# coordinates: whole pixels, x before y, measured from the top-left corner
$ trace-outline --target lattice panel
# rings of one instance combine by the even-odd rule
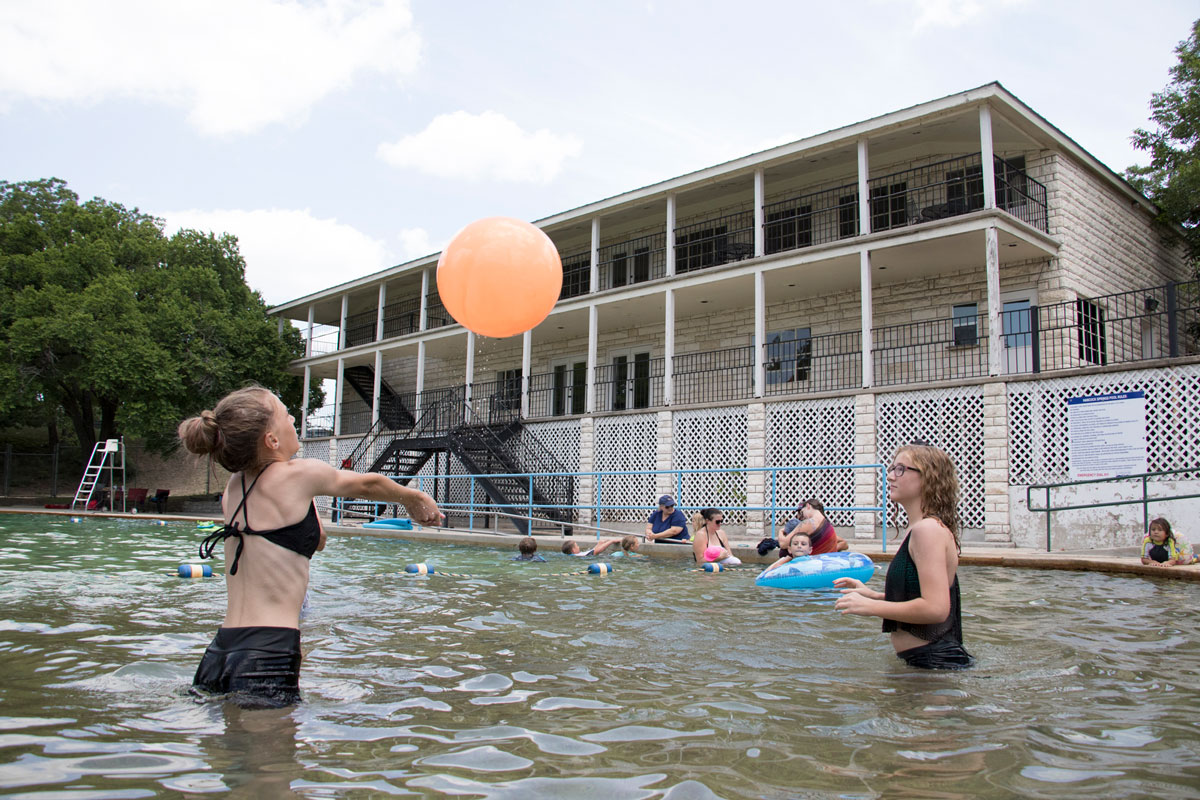
[[[350,457],[362,442],[363,436],[354,437],[340,438],[336,440],[338,458],[336,466],[340,466],[346,458]]]
[[[916,439],[921,439],[946,451],[954,462],[959,480],[959,520],[961,528],[984,528],[984,488],[983,395],[981,386],[967,387],[878,395],[876,408],[878,457],[881,463],[890,464],[897,448]],[[907,525],[907,518],[902,508],[889,502],[889,520],[903,528]]]
[[[329,440],[302,441],[301,446],[300,457],[314,459],[328,463],[329,445]]]
[[[766,465],[771,466],[819,466],[854,463],[854,397],[774,403],[766,405]],[[806,499],[817,498],[827,506],[851,507],[855,505],[855,479],[853,470],[787,471],[776,473],[776,498],[779,505],[793,509]],[[850,526],[854,524],[853,512],[828,511],[828,517],[835,526]],[[793,515],[791,509],[776,513],[775,524],[780,527]],[[768,476],[767,495],[769,501],[770,484]]]
[[[690,517],[699,506],[725,508],[747,505],[747,475],[744,470],[747,463],[747,420],[745,407],[699,409],[678,412],[673,415],[673,466],[677,469],[734,469],[730,472],[685,475],[676,500]],[[726,512],[728,524],[745,525],[745,511]]]
[[[651,473],[656,467],[657,420],[654,414],[622,416],[596,418],[594,431],[595,471],[639,471],[647,474],[623,476],[603,476],[600,488],[603,503],[614,505],[633,505],[644,503],[645,509],[620,511],[601,511],[602,521],[640,522],[645,520],[657,501],[656,477]]]
[[[1149,471],[1163,471],[1188,468],[1200,462],[1200,364],[1157,369],[1050,379],[1009,384],[1010,484],[1021,485],[1069,480],[1069,435],[1067,417],[1067,398],[1143,390],[1146,395],[1148,463]],[[1198,472],[1173,476],[1168,479],[1195,478]]]
[[[523,424],[521,436],[534,438],[553,454],[565,472],[578,472],[580,468],[580,428],[579,419]],[[573,505],[579,505],[580,481],[576,478]]]

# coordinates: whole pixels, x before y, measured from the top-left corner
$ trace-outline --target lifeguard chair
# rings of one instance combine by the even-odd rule
[[[92,495],[107,469],[109,485],[110,510],[115,511],[115,502],[117,497],[115,475],[119,471],[121,476],[120,487],[120,495],[123,512],[125,508],[126,487],[125,450],[122,437],[96,443],[72,503],[71,509],[91,510]]]

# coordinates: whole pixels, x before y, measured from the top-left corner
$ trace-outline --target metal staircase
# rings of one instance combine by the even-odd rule
[[[403,484],[409,484],[436,453],[453,453],[470,474],[486,476],[476,480],[486,496],[478,499],[477,513],[493,513],[509,517],[520,533],[527,534],[537,522],[524,517],[540,517],[551,523],[570,523],[575,511],[562,507],[574,505],[574,477],[562,475],[539,475],[532,478],[516,476],[523,473],[552,473],[565,471],[553,454],[533,437],[522,435],[522,425],[515,412],[503,421],[478,420],[461,389],[432,393],[422,398],[420,419],[405,429],[390,430],[382,417],[347,460],[350,468],[387,474]],[[339,502],[342,512],[375,516],[378,504],[367,502]],[[465,516],[466,512],[450,511],[452,515]],[[556,532],[563,526],[554,524]]]
[[[95,444],[71,505],[72,510],[82,503],[81,510],[86,510],[93,494],[105,469],[109,469],[110,493],[110,509],[115,491],[115,471],[119,469],[121,473],[122,504],[124,500],[125,478],[125,464],[123,443],[122,439],[109,439]],[[119,456],[120,464],[116,463]]]
[[[380,378],[380,411],[379,418],[388,429],[395,430],[412,427],[414,423],[414,416],[411,410],[406,407],[400,395],[396,393],[388,383]],[[373,409],[374,401],[374,388],[375,372],[370,366],[348,366],[343,371],[344,381],[348,383],[368,406]]]

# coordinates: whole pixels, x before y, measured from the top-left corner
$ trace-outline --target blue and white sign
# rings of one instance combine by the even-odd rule
[[[1069,467],[1071,480],[1101,479],[1148,472],[1146,421],[1146,400],[1144,390],[1104,395],[1068,398]]]

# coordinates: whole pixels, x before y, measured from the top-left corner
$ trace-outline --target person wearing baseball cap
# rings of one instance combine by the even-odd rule
[[[687,544],[690,540],[686,518],[681,510],[677,508],[674,498],[669,495],[663,495],[658,498],[658,508],[648,516],[644,535],[647,541],[676,544]]]

